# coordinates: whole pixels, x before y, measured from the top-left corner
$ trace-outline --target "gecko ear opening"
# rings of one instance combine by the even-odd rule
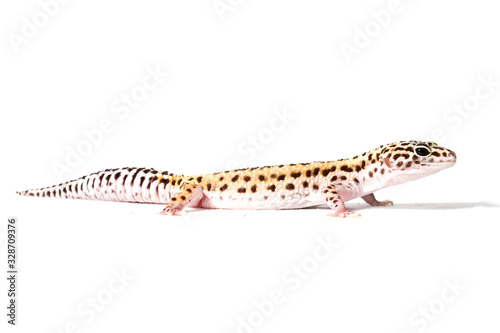
[[[387,167],[392,168],[392,166],[388,157],[386,157],[385,156],[384,161],[387,166]]]

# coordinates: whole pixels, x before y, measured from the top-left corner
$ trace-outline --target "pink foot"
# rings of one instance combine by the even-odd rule
[[[333,217],[350,218],[356,218],[361,216],[361,214],[359,213],[354,213],[346,211],[343,212],[335,213],[326,214],[329,216]]]
[[[180,210],[171,208],[172,207],[166,207],[160,214],[160,215],[175,216],[180,216],[182,215]]]

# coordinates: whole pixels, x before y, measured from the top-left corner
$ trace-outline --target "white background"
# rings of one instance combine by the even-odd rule
[[[27,22],[40,15],[42,2],[24,0],[0,4],[2,36],[0,70],[1,150],[1,220],[15,214],[19,219],[19,303],[17,331],[22,332],[293,332],[444,332],[499,331],[500,301],[498,190],[500,79],[499,8],[491,1],[401,1],[383,28],[372,15],[390,7],[390,1],[220,1],[232,9],[220,15],[211,1],[71,1],[61,5],[41,28],[15,47],[12,35],[21,36]],[[111,167],[142,166],[186,174],[218,171],[237,161],[239,167],[336,159],[356,155],[384,143],[409,139],[436,140],[459,155],[456,166],[431,177],[380,191],[378,199],[393,199],[394,207],[372,208],[358,200],[347,203],[348,208],[363,214],[357,219],[328,218],[326,208],[291,211],[194,211],[183,217],[160,216],[161,206],[16,197],[15,191],[50,185]],[[68,147],[74,149],[86,139],[82,132],[95,130],[103,119],[111,119],[114,128],[60,179],[54,170],[53,163],[65,163]],[[112,110],[121,97],[141,85],[148,68],[159,68],[169,75],[125,118]],[[336,240],[341,245],[305,277],[296,291],[285,277],[293,265],[313,265],[317,238]],[[487,96],[461,115],[453,111],[454,104],[473,103],[477,89],[486,94],[481,77],[496,82]],[[283,301],[262,317],[253,302],[266,302],[274,289],[284,292]],[[276,109],[294,114],[287,123],[267,137]],[[131,279],[122,290],[111,295],[108,286],[122,269]],[[1,278],[2,329],[6,326],[6,279]],[[254,156],[249,153],[249,139],[260,136],[265,139]],[[0,232],[2,267],[5,272],[5,225]],[[93,296],[105,303],[97,312],[86,304]],[[446,280],[466,287],[456,295],[449,292]],[[359,46],[356,53],[346,58],[341,45]],[[363,46],[358,31],[373,28]],[[431,306],[429,320],[418,314]],[[240,325],[251,316],[254,327]]]

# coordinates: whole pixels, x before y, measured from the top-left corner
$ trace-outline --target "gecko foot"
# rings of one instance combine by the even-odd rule
[[[371,206],[380,206],[393,205],[393,202],[389,200],[379,201],[376,199],[373,193],[360,197]]]
[[[173,208],[174,207],[165,207],[161,213],[160,213],[161,215],[174,216],[180,216],[184,214],[181,210]]]
[[[376,202],[372,203],[372,206],[379,206],[394,205],[392,201],[388,200],[383,200],[385,201],[374,201]]]
[[[356,213],[345,211],[344,212],[334,213],[326,214],[329,216],[333,217],[350,218],[356,218],[361,216],[361,214],[360,213]]]

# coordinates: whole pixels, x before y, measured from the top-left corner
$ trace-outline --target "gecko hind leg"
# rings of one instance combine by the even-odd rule
[[[393,202],[389,200],[379,201],[376,199],[373,193],[360,197],[371,206],[380,206],[393,205]]]
[[[164,215],[179,215],[183,208],[185,208],[190,202],[202,200],[201,199],[203,196],[203,192],[202,186],[198,183],[190,181],[182,182],[179,188],[179,192],[172,197],[166,205],[161,214]]]

